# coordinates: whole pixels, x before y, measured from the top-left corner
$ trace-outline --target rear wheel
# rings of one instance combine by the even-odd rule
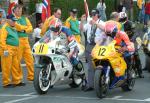
[[[99,98],[103,98],[107,96],[106,95],[108,90],[108,84],[105,83],[106,78],[104,74],[102,72],[101,68],[97,69],[96,68],[94,79],[94,86],[96,93]]]
[[[80,61],[78,65],[75,67],[74,68],[74,69],[72,73],[72,83],[68,85],[72,88],[76,88],[80,86],[83,82],[83,80],[85,77],[84,68],[82,62]]]
[[[73,79],[71,84],[68,85],[72,88],[77,88],[81,85],[82,81],[82,78],[79,77],[75,75],[71,78]]]
[[[133,88],[135,84],[136,73],[135,72],[131,67],[128,71],[127,69],[127,79],[126,84],[121,87],[123,91],[131,91]]]

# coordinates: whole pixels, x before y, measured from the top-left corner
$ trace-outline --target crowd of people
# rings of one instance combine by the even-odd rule
[[[120,0],[120,4],[118,6],[118,10],[111,13],[109,21],[107,18],[106,13],[107,6],[104,1],[105,0],[100,0],[97,5],[96,9],[92,9],[90,13],[90,18],[83,14],[80,22],[77,17],[79,9],[73,8],[69,11],[70,15],[64,23],[64,24],[60,21],[62,10],[59,8],[55,8],[52,16],[46,19],[43,24],[42,21],[38,21],[35,29],[33,30],[32,24],[28,18],[22,15],[22,5],[16,5],[13,10],[13,14],[7,16],[7,20],[3,10],[0,9],[0,50],[2,70],[2,83],[4,88],[20,86],[24,86],[25,84],[23,81],[23,72],[21,66],[21,62],[23,58],[25,62],[27,69],[27,81],[34,81],[34,60],[32,54],[31,48],[28,40],[29,34],[32,34],[35,39],[35,43],[41,39],[47,31],[49,29],[54,32],[55,35],[59,35],[61,31],[66,34],[68,39],[68,45],[74,48],[69,55],[70,60],[73,65],[78,65],[78,61],[73,55],[77,53],[75,48],[78,42],[79,43],[85,44],[85,57],[87,61],[88,67],[88,72],[86,77],[87,83],[84,89],[86,91],[93,90],[94,86],[94,69],[92,61],[92,57],[91,52],[96,43],[99,43],[99,41],[107,36],[114,38],[117,42],[116,44],[122,47],[117,52],[128,52],[124,56],[126,62],[128,65],[129,60],[127,59],[130,53],[135,51],[134,44],[132,40],[134,33],[133,28],[134,30],[133,23],[129,19],[133,20],[132,1],[129,6],[129,0]],[[139,21],[144,23],[147,27],[147,23],[150,18],[150,0],[148,0],[145,5],[144,0],[136,0],[139,7]],[[121,73],[116,72],[115,68],[114,71],[118,79],[124,75],[125,69],[122,70]],[[142,70],[140,69],[139,77],[143,77]],[[85,41],[83,40],[83,36],[85,36]],[[124,45],[121,45],[123,41]],[[127,15],[130,14],[130,17]],[[145,16],[142,15],[145,14]]]

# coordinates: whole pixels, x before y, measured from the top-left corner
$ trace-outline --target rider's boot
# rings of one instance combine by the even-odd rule
[[[124,80],[127,78],[124,76],[118,76],[120,77],[115,77],[112,83],[111,84],[110,89],[111,89],[118,86],[122,85],[124,82]]]

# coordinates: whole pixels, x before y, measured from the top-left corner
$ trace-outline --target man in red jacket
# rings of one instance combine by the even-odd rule
[[[145,6],[145,26],[147,26],[148,22],[150,19],[150,0],[148,0]]]

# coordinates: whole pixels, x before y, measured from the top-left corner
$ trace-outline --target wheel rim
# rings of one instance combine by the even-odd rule
[[[80,85],[82,81],[82,78],[76,75],[74,77],[74,82],[78,85]]]
[[[129,71],[129,75],[128,82],[129,87],[131,90],[134,86],[135,82],[135,75],[136,75],[133,69]]]
[[[51,69],[49,65],[45,68],[42,68],[39,75],[39,85],[42,91],[47,91],[49,89],[51,81],[50,83],[50,80],[48,80],[46,79],[48,75],[48,73],[52,72],[50,71]]]
[[[83,65],[82,67],[83,68],[79,71],[75,69],[74,68],[73,75],[74,73],[73,77],[74,81],[77,85],[80,85],[82,82],[82,78],[84,71]],[[82,64],[81,63],[81,65],[82,65]]]

